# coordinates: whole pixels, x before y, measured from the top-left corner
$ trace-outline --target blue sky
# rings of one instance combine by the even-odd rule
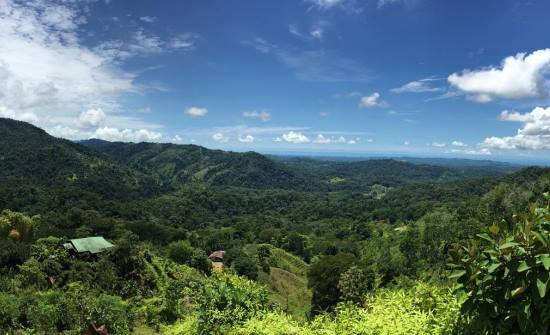
[[[528,159],[545,159],[550,152],[550,38],[549,1],[516,1],[353,0],[207,1],[89,1],[26,1],[0,0],[0,81],[0,115],[32,122],[54,135],[74,139],[97,137],[109,140],[193,143],[213,148],[267,152],[376,153],[456,156],[478,158],[524,157]]]

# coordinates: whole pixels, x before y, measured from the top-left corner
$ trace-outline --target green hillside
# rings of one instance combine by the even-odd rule
[[[27,209],[62,206],[69,203],[83,201],[98,202],[119,199],[131,199],[153,195],[160,190],[153,178],[118,163],[85,147],[67,140],[52,137],[41,129],[24,122],[0,118],[0,171],[0,186],[4,191],[0,193],[0,208]]]
[[[235,186],[261,189],[276,188],[288,189],[289,188],[304,189],[307,185],[306,179],[301,178],[285,167],[255,152],[238,153],[207,149],[201,146],[151,143],[133,143],[109,142],[97,140],[80,141],[80,143],[129,166],[159,177],[166,184],[176,187],[184,184],[198,182],[214,186]]]

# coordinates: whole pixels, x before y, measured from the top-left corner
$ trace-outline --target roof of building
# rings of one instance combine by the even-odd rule
[[[225,252],[226,251],[219,250],[211,253],[208,258],[210,259],[215,258],[223,259]]]
[[[93,254],[98,253],[107,249],[114,247],[114,245],[106,240],[100,236],[95,237],[91,237],[76,239],[71,239],[69,243],[65,243],[63,246],[68,249],[72,249],[79,253],[85,252],[89,252]]]

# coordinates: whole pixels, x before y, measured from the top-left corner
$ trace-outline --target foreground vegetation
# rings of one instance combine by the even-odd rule
[[[550,278],[550,216],[549,212],[550,169],[530,168],[504,175],[501,168],[456,172],[453,167],[421,167],[386,160],[353,165],[362,172],[355,175],[345,163],[319,163],[321,179],[309,182],[316,165],[310,161],[274,162],[258,154],[242,155],[168,145],[132,145],[91,142],[87,147],[54,138],[22,122],[0,120],[0,134],[7,140],[2,143],[0,189],[0,328],[4,334],[80,334],[91,325],[106,325],[110,334],[508,334],[513,333],[546,334],[550,328],[550,295],[546,293]],[[117,246],[97,255],[73,255],[62,247],[69,239],[102,235]],[[223,270],[214,272],[207,255],[216,250],[226,250]],[[370,172],[360,166],[378,167]],[[190,151],[192,158],[181,156]]]

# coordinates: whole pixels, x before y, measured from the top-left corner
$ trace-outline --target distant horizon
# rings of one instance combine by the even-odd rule
[[[534,157],[527,158],[525,157],[507,157],[485,156],[460,156],[448,154],[440,155],[419,153],[379,152],[365,152],[337,151],[333,152],[329,151],[291,151],[257,150],[251,150],[241,148],[223,149],[208,147],[209,146],[193,143],[183,143],[161,142],[165,144],[186,145],[198,145],[211,150],[220,150],[238,152],[244,152],[253,151],[264,155],[279,156],[287,156],[311,158],[349,158],[355,160],[365,158],[365,159],[380,158],[406,158],[429,159],[460,160],[482,161],[506,163],[514,165],[522,165],[527,166],[531,165],[544,166],[550,166],[550,157],[546,160]],[[92,140],[108,141],[91,137],[90,139],[74,140],[77,142]],[[139,142],[131,142],[134,143],[141,143]]]
[[[548,40],[550,1],[489,0],[485,1],[383,0],[302,0],[215,2],[194,0],[165,2],[151,1],[118,1],[4,0],[0,9],[0,46],[0,116],[31,122],[58,137],[72,140],[95,137],[112,141],[193,143],[217,149],[335,154],[450,156],[536,162],[550,162],[550,44]]]

